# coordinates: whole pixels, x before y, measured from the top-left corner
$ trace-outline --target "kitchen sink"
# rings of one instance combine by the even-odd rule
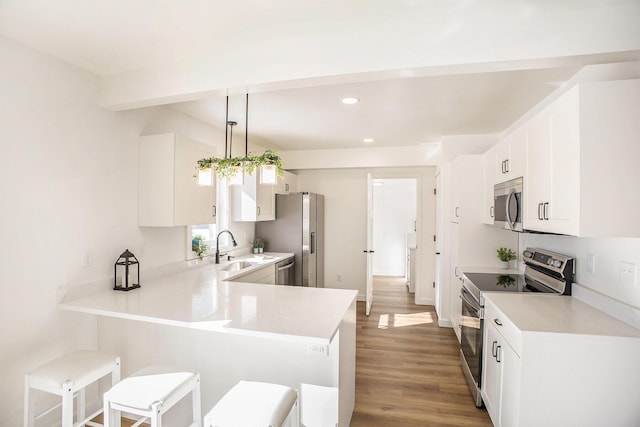
[[[256,265],[255,263],[252,263],[244,261],[235,261],[223,267],[219,268],[219,270],[224,271],[237,271]]]

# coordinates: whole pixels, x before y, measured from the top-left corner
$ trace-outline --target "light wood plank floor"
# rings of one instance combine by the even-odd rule
[[[356,402],[351,427],[393,427],[458,426],[462,427],[493,426],[486,411],[475,407],[459,364],[459,344],[451,328],[438,328],[436,314],[433,306],[418,306],[413,303],[413,294],[409,294],[403,278],[387,277],[374,277],[374,299],[371,315],[366,317],[364,303],[358,303],[356,346]]]
[[[356,404],[350,427],[492,427],[487,411],[475,407],[459,364],[459,345],[452,329],[438,327],[435,311],[432,306],[418,306],[413,303],[413,294],[408,293],[403,278],[387,277],[374,277],[374,302],[371,315],[367,317],[364,313],[364,303],[358,303],[356,346]],[[131,427],[131,421],[123,419],[122,427]]]

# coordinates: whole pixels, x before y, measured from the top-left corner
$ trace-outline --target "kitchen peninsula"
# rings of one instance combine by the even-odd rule
[[[283,286],[238,282],[232,280],[252,270],[271,267],[292,254],[271,254],[261,261],[238,271],[225,271],[225,265],[204,264],[143,281],[142,288],[128,292],[118,292],[108,289],[78,297],[63,297],[59,304],[61,309],[98,316],[98,347],[122,356],[124,375],[149,364],[172,364],[199,372],[201,376],[203,414],[207,411],[240,379],[284,384],[300,390],[303,424],[310,426],[338,425],[348,427],[355,401],[355,349],[356,291],[335,289]]]

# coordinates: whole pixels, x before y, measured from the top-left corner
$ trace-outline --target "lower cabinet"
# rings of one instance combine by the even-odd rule
[[[502,293],[487,293],[485,303],[481,394],[488,412],[495,427],[563,427],[567,426],[596,427],[608,426],[635,427],[640,425],[640,370],[636,367],[640,356],[640,331],[571,297],[522,295],[506,295]]]
[[[482,394],[485,405],[495,427],[503,427],[516,426],[518,422],[521,360],[519,356],[500,332],[494,319],[486,319],[485,325],[483,369]]]

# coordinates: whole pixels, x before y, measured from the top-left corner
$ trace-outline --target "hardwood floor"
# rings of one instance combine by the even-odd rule
[[[475,407],[459,364],[459,344],[451,328],[438,328],[436,314],[433,306],[418,306],[413,303],[413,295],[408,293],[403,278],[374,277],[374,299],[371,316],[365,316],[364,303],[358,303],[356,346],[356,404],[350,427],[379,427],[458,426],[462,427],[493,426],[486,411]]]
[[[459,364],[459,345],[452,329],[438,327],[435,311],[432,306],[418,306],[413,303],[413,295],[408,293],[403,278],[374,277],[374,303],[370,317],[364,315],[364,303],[358,303],[356,346],[356,404],[350,427],[492,427],[487,411],[475,407]],[[123,419],[122,427],[130,427],[131,421]]]

